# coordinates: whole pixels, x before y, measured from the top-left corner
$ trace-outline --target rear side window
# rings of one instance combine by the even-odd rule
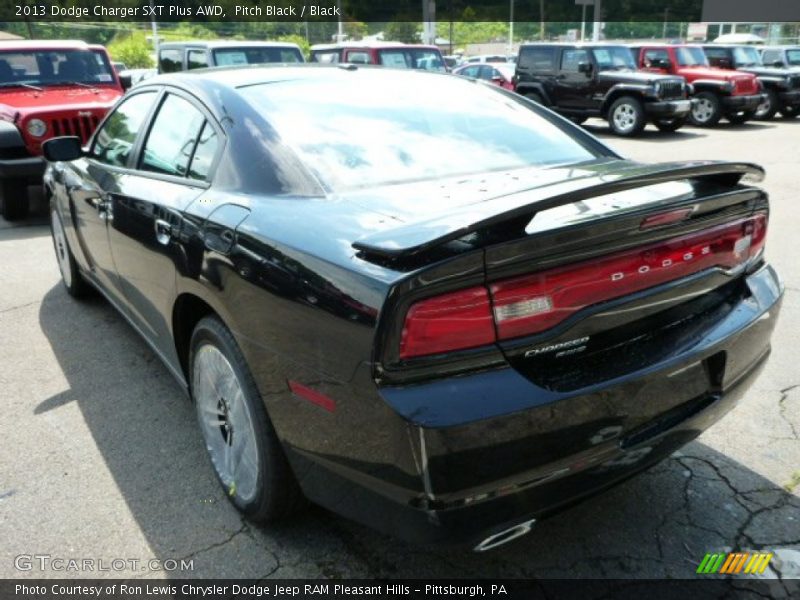
[[[588,63],[589,59],[588,52],[583,49],[565,49],[563,52],[561,62],[561,70],[571,72],[578,72],[578,65],[581,63]]]
[[[530,46],[524,47],[520,50],[519,61],[518,65],[520,69],[527,69],[540,72],[554,71],[555,67],[555,48],[551,47],[543,47]]]
[[[177,49],[162,49],[159,53],[159,68],[160,72],[165,73],[177,72],[182,70],[182,63],[181,50]]]
[[[197,144],[189,169],[189,177],[194,179],[205,180],[209,179],[210,170],[214,160],[219,142],[218,136],[212,126],[206,121]]]
[[[187,58],[187,65],[189,70],[208,67],[208,62],[207,55],[205,50],[189,50]]]
[[[140,165],[140,170],[185,177],[205,120],[201,112],[189,102],[179,96],[168,94],[161,105],[148,135]]]
[[[93,157],[100,161],[113,166],[123,167],[127,166],[128,159],[139,131],[156,97],[156,92],[146,92],[133,95],[122,102],[106,120],[96,135],[92,153]]]
[[[780,51],[774,50],[765,50],[762,55],[762,59],[765,65],[770,66],[779,61],[782,63],[782,59]]]

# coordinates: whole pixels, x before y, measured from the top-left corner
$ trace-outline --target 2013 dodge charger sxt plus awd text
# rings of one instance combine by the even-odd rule
[[[529,532],[533,521],[646,468],[695,437],[733,406],[767,356],[783,285],[763,257],[769,212],[766,193],[744,182],[763,173],[750,163],[697,162],[644,165],[623,159],[581,129],[521,96],[480,82],[438,74],[345,67],[285,67],[237,69],[157,77],[131,90],[109,114],[85,148],[73,137],[48,141],[46,186],[58,263],[67,289],[74,297],[96,287],[139,331],[191,395],[214,470],[236,507],[256,522],[279,518],[301,505],[303,496],[348,517],[410,540],[467,543],[482,551]]]

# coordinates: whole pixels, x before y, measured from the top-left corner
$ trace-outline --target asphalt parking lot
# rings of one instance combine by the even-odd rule
[[[147,346],[109,305],[99,299],[77,304],[61,286],[44,210],[40,209],[26,221],[12,225],[0,219],[0,440],[0,577],[118,576],[133,577],[361,577],[690,578],[706,552],[761,549],[775,553],[768,576],[800,577],[800,265],[797,255],[800,244],[800,119],[661,134],[650,126],[640,139],[624,140],[610,136],[601,121],[590,121],[587,126],[623,155],[640,160],[723,159],[753,161],[765,166],[773,206],[766,254],[785,279],[786,294],[769,364],[737,409],[699,439],[639,477],[536,526],[525,539],[487,554],[410,546],[315,508],[291,522],[264,530],[243,522],[215,482],[189,402]],[[79,573],[40,569],[35,558],[31,570],[19,570],[20,555],[99,559],[176,560],[192,560],[193,570],[168,572],[146,569]]]

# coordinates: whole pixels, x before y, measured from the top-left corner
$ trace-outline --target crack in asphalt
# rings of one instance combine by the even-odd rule
[[[789,397],[789,393],[798,388],[800,384],[796,384],[780,390],[781,396],[778,403],[779,409],[779,415],[789,426],[795,440],[800,440],[800,435],[793,421],[787,417],[786,412],[787,408],[786,405],[786,401]]]
[[[32,301],[24,304],[14,306],[0,310],[0,314],[2,314],[35,305],[41,304],[41,300]]]

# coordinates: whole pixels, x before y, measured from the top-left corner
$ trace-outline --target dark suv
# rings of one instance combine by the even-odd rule
[[[525,44],[520,47],[515,76],[516,92],[559,112],[579,124],[589,117],[601,117],[606,119],[614,133],[624,136],[638,135],[650,119],[661,131],[675,131],[684,124],[691,110],[691,102],[688,98],[688,86],[682,77],[639,72],[627,47],[619,45],[597,44]]]
[[[764,89],[765,101],[758,107],[755,117],[761,119],[770,119],[779,111],[784,118],[793,118],[800,114],[800,70],[770,66],[765,66],[756,47],[744,45],[728,45],[710,44],[703,47],[710,64],[716,67],[727,69],[734,69],[754,74],[758,77]]]

